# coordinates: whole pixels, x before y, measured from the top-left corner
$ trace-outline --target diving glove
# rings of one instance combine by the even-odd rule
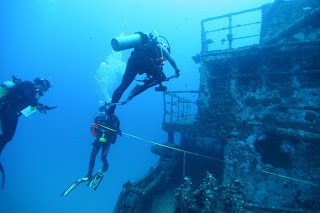
[[[44,113],[45,114],[47,110],[51,110],[56,108],[59,106],[55,106],[51,107],[41,104],[39,104],[35,107],[39,110],[40,113]]]

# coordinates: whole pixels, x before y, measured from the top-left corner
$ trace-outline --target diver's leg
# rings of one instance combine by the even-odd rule
[[[148,69],[148,73],[153,77],[148,80],[142,85],[135,85],[137,86],[133,89],[128,98],[130,100],[134,97],[138,95],[143,92],[149,88],[161,83],[161,82],[165,80],[166,78],[165,74],[161,71],[161,68],[154,66],[152,66],[152,69]],[[149,67],[148,65],[149,68],[151,67],[151,63]],[[155,64],[153,61],[152,63],[155,65]]]
[[[107,171],[108,167],[107,159],[106,158],[109,150],[110,144],[109,142],[101,142],[102,145],[100,145],[100,147],[102,146],[101,160],[103,162],[103,166],[102,167],[92,178],[88,185],[90,187],[92,187],[93,191],[94,189],[95,191],[101,182],[104,176],[104,173]]]
[[[118,88],[114,91],[112,98],[112,103],[117,103],[120,99],[125,90],[127,89],[135,78],[137,74],[137,71],[129,64],[128,64],[124,75],[121,83]]]
[[[137,69],[139,74],[146,73],[147,75],[151,75],[153,77],[148,80],[142,85],[136,85],[136,86],[131,92],[128,98],[128,100],[129,100],[143,92],[149,88],[154,86],[160,83],[165,80],[166,80],[166,75],[162,72],[162,68],[160,67],[153,61],[150,58],[143,55],[140,55],[139,62],[137,65]]]
[[[13,137],[14,136],[18,121],[18,117],[17,113],[11,112],[1,112],[1,129],[2,133],[0,136],[0,156],[5,146]],[[2,177],[2,182],[1,186],[2,190],[4,188],[5,180],[5,174],[4,169],[0,161],[0,170]]]
[[[15,133],[18,121],[18,117],[17,113],[11,112],[3,112],[1,118],[1,129],[2,133],[0,136],[0,154],[7,143],[12,140],[13,137]]]
[[[106,172],[107,171],[109,166],[107,161],[107,157],[110,147],[110,143],[108,142],[102,146],[101,159],[101,160],[103,164],[103,172]]]
[[[165,74],[162,70],[163,69],[158,68],[160,69],[154,70],[156,71],[152,74],[151,74],[154,78],[157,83],[160,83],[166,80],[167,78]]]
[[[133,60],[135,59],[131,56],[128,61],[127,65],[126,70],[122,79],[122,81],[118,88],[114,91],[112,98],[112,103],[118,103],[122,95],[125,91],[130,85],[135,78],[137,74],[137,69],[135,69],[135,67],[134,63],[137,63]],[[114,114],[114,111],[116,106],[114,105],[112,106],[110,106],[108,110],[108,114]]]
[[[129,95],[128,100],[130,100],[134,97],[138,95],[143,92],[149,88],[154,86],[158,84],[159,83],[153,80],[154,79],[150,79],[142,85],[136,85],[133,89]]]
[[[89,178],[92,177],[93,169],[94,169],[95,161],[97,155],[101,147],[101,145],[100,145],[98,140],[95,140],[93,144],[92,144],[93,146],[90,158],[88,173],[87,175]]]

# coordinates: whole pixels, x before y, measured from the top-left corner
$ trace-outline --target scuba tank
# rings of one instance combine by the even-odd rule
[[[148,44],[150,40],[150,35],[146,33],[142,32],[137,32],[137,33],[130,35],[126,36],[122,36],[115,38],[112,39],[111,42],[112,47],[114,51],[120,51],[128,49],[142,45]]]
[[[5,81],[4,83],[0,85],[0,98],[1,98],[8,93],[9,89],[13,87],[15,84],[13,81]]]
[[[112,47],[114,51],[120,51],[144,45],[147,46],[151,46],[154,42],[158,42],[161,47],[161,43],[162,44],[159,39],[162,38],[168,43],[165,47],[169,50],[168,51],[170,55],[170,45],[168,41],[165,37],[161,36],[159,36],[157,32],[154,29],[151,33],[139,32],[137,32],[134,34],[126,36],[120,36],[112,39],[111,42]],[[162,56],[162,61],[163,59],[163,54],[161,54]]]

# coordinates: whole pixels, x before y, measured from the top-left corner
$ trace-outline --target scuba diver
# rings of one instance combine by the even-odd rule
[[[115,143],[118,135],[122,135],[120,128],[120,122],[117,116],[113,114],[111,115],[106,115],[106,106],[100,106],[99,109],[99,114],[95,117],[94,122],[91,127],[91,132],[94,137],[95,135],[95,139],[92,144],[93,146],[90,158],[89,165],[88,174],[84,177],[79,179],[69,186],[60,196],[64,196],[68,194],[76,187],[82,182],[91,181],[87,185],[95,191],[99,185],[104,177],[104,173],[107,171],[109,166],[107,161],[107,157],[110,147],[110,145]],[[95,161],[97,154],[101,148],[101,160],[103,164],[100,170],[93,176],[92,175],[94,169]]]
[[[168,41],[164,37],[156,35],[155,39],[152,33],[148,34],[140,32],[135,33],[135,34],[127,36],[123,36],[113,39],[111,43],[114,50],[119,51],[135,47],[128,60],[125,72],[121,83],[118,88],[114,92],[112,98],[112,102],[106,105],[110,106],[107,113],[113,115],[116,105],[125,104],[137,95],[149,88],[159,84],[159,87],[154,88],[157,91],[166,91],[166,87],[162,85],[162,81],[167,81],[174,77],[177,78],[180,76],[180,71],[170,53],[170,47]],[[122,95],[133,81],[137,75],[147,74],[146,80],[142,80],[143,85],[136,85],[125,102],[119,102]],[[175,75],[167,78],[163,71],[164,61],[167,59],[175,71]],[[165,39],[168,45],[166,45],[160,42],[159,37],[161,37]]]
[[[21,115],[25,115],[27,117],[33,113],[37,110],[41,113],[46,113],[46,111],[52,109],[57,108],[57,106],[51,107],[38,103],[39,97],[43,96],[44,94],[51,86],[48,80],[38,78],[34,79],[34,82],[28,81],[23,81],[13,76],[12,77],[12,81],[7,81],[0,85],[0,118],[1,124],[0,145],[0,157],[3,150],[7,143],[11,141],[15,133],[18,122],[18,120]],[[2,174],[2,190],[5,182],[5,175],[3,167],[0,161],[0,170]]]

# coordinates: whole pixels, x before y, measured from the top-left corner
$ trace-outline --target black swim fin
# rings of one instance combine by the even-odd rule
[[[104,176],[105,171],[104,171],[102,167],[94,176],[93,178],[88,184],[89,187],[92,187],[93,191],[94,189],[95,191],[101,182]]]
[[[5,176],[4,169],[0,161],[0,169],[2,176],[2,183],[1,188],[3,189],[4,188],[5,180]]]
[[[61,195],[62,196],[68,195],[69,193],[81,183],[84,182],[89,181],[89,179],[86,175],[86,177],[82,178],[79,179],[69,186]]]

